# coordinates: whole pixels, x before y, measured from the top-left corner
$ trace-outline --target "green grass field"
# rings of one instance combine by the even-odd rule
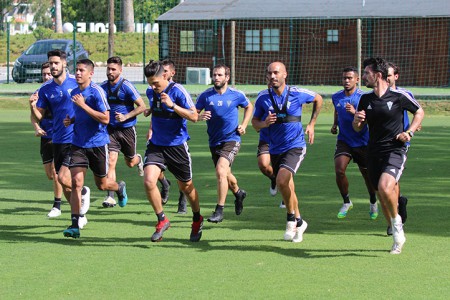
[[[174,187],[165,210],[172,224],[161,243],[150,243],[156,219],[144,193],[142,181],[135,169],[128,169],[120,159],[118,166],[118,177],[127,180],[129,204],[123,208],[102,209],[101,204],[104,194],[96,189],[90,171],[86,182],[92,189],[92,205],[88,215],[89,222],[77,240],[63,238],[62,232],[70,223],[69,205],[64,203],[62,217],[50,220],[45,217],[52,205],[51,182],[46,179],[39,157],[39,140],[33,136],[28,110],[4,108],[0,109],[0,190],[0,266],[0,299],[286,299],[449,299],[449,231],[450,159],[449,120],[447,116],[427,115],[423,123],[423,130],[415,136],[402,182],[402,191],[409,199],[409,216],[405,227],[407,239],[403,253],[398,256],[388,254],[393,239],[385,236],[386,222],[381,214],[376,221],[370,220],[368,198],[362,178],[353,164],[347,169],[354,208],[344,220],[335,218],[342,201],[334,180],[333,156],[335,137],[329,133],[332,120],[331,112],[320,115],[316,130],[316,143],[308,148],[308,153],[295,179],[302,215],[309,225],[302,243],[297,244],[283,241],[286,211],[278,208],[281,196],[271,197],[268,192],[269,182],[258,170],[256,160],[257,135],[251,127],[243,138],[243,145],[232,169],[240,184],[248,193],[241,216],[235,216],[232,194],[228,196],[224,222],[217,224],[204,223],[203,239],[198,243],[189,243],[191,215],[176,215],[177,192]],[[199,192],[203,215],[207,218],[215,206],[216,185],[214,171],[207,144],[205,123],[190,124],[190,147],[193,160],[194,182]],[[140,153],[144,152],[148,119],[141,117],[138,128]]]

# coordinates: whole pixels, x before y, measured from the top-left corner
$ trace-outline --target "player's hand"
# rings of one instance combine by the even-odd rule
[[[116,121],[121,122],[123,122],[127,120],[126,116],[121,113],[117,112],[115,112],[115,117]]]
[[[266,127],[268,127],[276,122],[277,118],[277,117],[276,113],[271,113],[269,110],[269,113],[267,117],[266,117],[264,121],[266,125]]]
[[[346,111],[347,112],[352,114],[353,116],[356,112],[356,108],[355,110],[354,106],[349,103],[346,103],[345,107]]]
[[[66,115],[66,117],[63,121],[64,126],[67,127],[72,124],[72,119],[68,116],[70,115]]]
[[[333,134],[337,134],[338,133],[337,126],[338,125],[333,125],[331,128],[330,132]]]
[[[311,143],[311,146],[314,142],[315,131],[314,130],[314,125],[308,124],[306,128],[305,132],[308,136],[308,141],[310,145]]]
[[[38,137],[45,136],[47,135],[46,131],[45,131],[41,128],[40,127],[36,129],[35,132],[35,136]]]
[[[144,117],[146,117],[150,116],[151,112],[151,109],[145,109],[143,113]]]
[[[35,108],[36,106],[36,105],[38,98],[38,94],[37,92],[33,94],[32,94],[29,99],[29,103],[31,108]]]
[[[171,107],[175,104],[174,103],[168,94],[167,94],[163,92],[162,94],[161,92],[161,103],[164,103],[167,107]]]
[[[396,137],[396,139],[404,143],[409,142],[411,139],[410,135],[406,132],[403,132],[399,134]]]
[[[241,136],[245,134],[246,132],[246,128],[244,126],[240,125],[238,125],[237,131],[240,136],[241,134]]]
[[[422,123],[420,123],[416,130],[416,131],[420,131],[422,128]]]
[[[84,105],[85,103],[85,98],[81,95],[83,94],[77,94],[72,97],[72,101],[78,106],[80,107]]]
[[[203,121],[209,120],[211,117],[211,111],[204,111],[199,115],[198,120]]]
[[[354,116],[354,122],[357,123],[361,123],[365,121],[366,119],[366,114],[364,110],[360,110],[362,111],[357,111]]]

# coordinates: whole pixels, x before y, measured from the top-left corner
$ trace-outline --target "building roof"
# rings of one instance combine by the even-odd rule
[[[185,20],[222,20],[292,18],[350,18],[354,17],[367,18],[375,18],[386,17],[390,18],[401,17],[450,17],[450,2],[447,0],[408,0],[404,1],[394,0],[348,0],[344,1],[334,0],[277,0],[273,1],[259,0],[186,0],[159,17],[156,21]]]

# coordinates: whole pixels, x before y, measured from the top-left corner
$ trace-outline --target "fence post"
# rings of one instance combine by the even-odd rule
[[[7,84],[9,84],[10,68],[9,69],[10,63],[10,23],[8,22],[6,23],[7,35]]]
[[[146,63],[146,51],[145,34],[145,30],[146,24],[145,20],[143,20],[142,27],[142,35],[143,43],[142,47],[143,51],[143,70],[145,69]],[[143,84],[147,83],[146,82],[146,80],[144,72],[143,73]]]
[[[236,21],[231,21],[231,84],[234,88],[235,86],[235,33]]]
[[[73,23],[73,50],[72,48],[73,54],[73,58],[74,56],[73,63],[73,71],[75,74],[76,66],[76,37],[77,23],[75,20]]]
[[[362,45],[362,36],[361,23],[361,19],[357,19],[357,66],[359,77],[360,79],[361,77],[361,63]],[[361,80],[359,80],[358,85],[359,89],[361,86]]]

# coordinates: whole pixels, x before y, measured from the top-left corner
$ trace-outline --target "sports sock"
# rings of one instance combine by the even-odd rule
[[[72,223],[71,227],[74,228],[79,228],[78,222],[80,215],[78,214],[71,214],[71,219]]]
[[[61,198],[56,198],[55,196],[54,201],[53,207],[54,207],[60,210],[61,204]]]
[[[107,191],[107,196],[108,196],[114,199],[115,193],[114,191]]]
[[[156,214],[158,219],[158,221],[164,221],[165,219],[165,215],[163,211],[158,214]]]
[[[237,189],[239,190],[235,193],[233,193],[236,198],[241,196],[242,194],[242,190],[241,189]]]
[[[341,194],[342,197],[344,201],[344,203],[350,203],[350,201],[349,194]]]
[[[170,185],[167,179],[166,178],[165,176],[163,179],[158,179],[158,180],[162,185],[165,190],[169,189]]]
[[[223,213],[224,206],[217,204],[215,210],[215,211],[219,213]]]
[[[276,188],[276,177],[272,177],[270,178],[271,182],[271,188],[274,189]]]
[[[193,212],[193,221],[196,222],[200,221],[200,211],[196,212]]]
[[[293,214],[287,213],[287,221],[290,222],[296,221],[295,214],[291,213]]]
[[[297,224],[296,227],[300,227],[303,223],[303,221],[300,215],[297,219],[296,217]]]
[[[375,204],[377,201],[376,194],[374,193],[375,194],[370,194],[370,202],[371,204]]]

